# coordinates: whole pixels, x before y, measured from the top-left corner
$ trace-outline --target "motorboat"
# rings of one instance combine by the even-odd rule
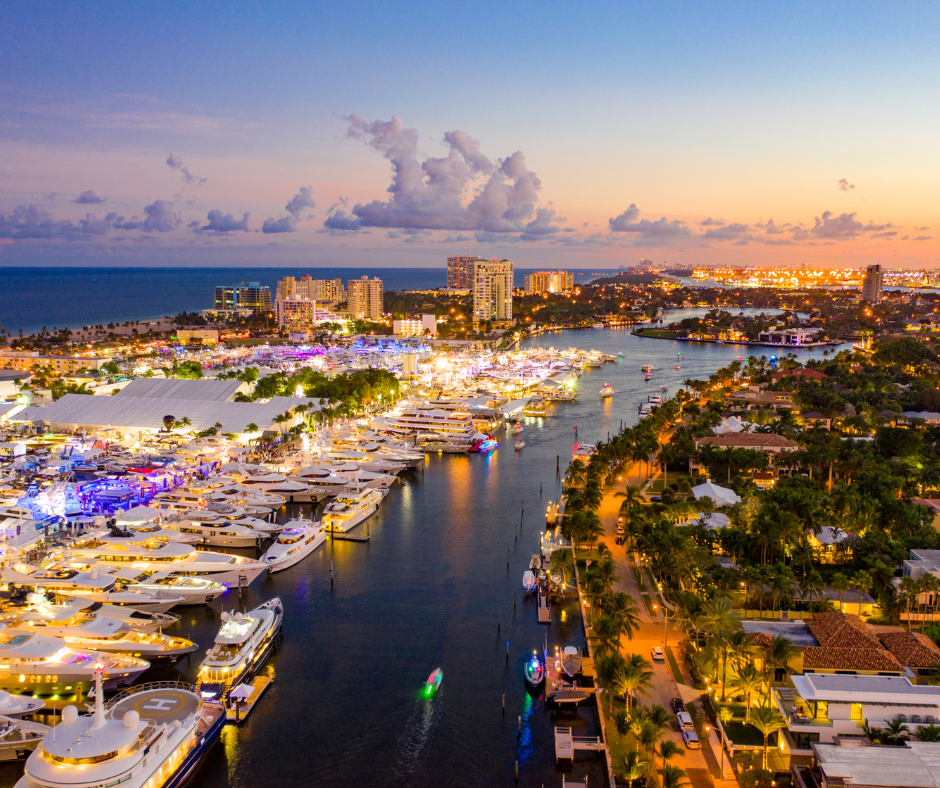
[[[601,388],[599,392],[599,397],[604,398],[611,397],[615,393],[616,393],[612,386],[611,387],[609,383],[605,383]]]
[[[526,442],[522,439],[518,440],[514,442],[514,447],[516,450],[520,450],[526,446]]]
[[[223,526],[228,523],[251,529],[263,538],[276,534],[282,529],[280,525],[246,514],[237,514],[230,516],[225,516],[215,511],[200,511],[186,513],[179,516],[178,522],[165,523],[165,527],[178,528],[180,523],[191,523],[199,525],[208,525]]]
[[[86,569],[96,565],[107,568],[126,568],[130,564],[139,569],[165,570],[179,577],[194,577],[217,582],[228,588],[249,585],[267,569],[258,561],[244,557],[208,551],[198,551],[189,546],[156,539],[142,541],[108,538],[94,538],[77,543],[65,551],[65,562],[75,568]]]
[[[326,533],[319,522],[302,519],[290,520],[286,527],[260,560],[267,565],[270,573],[281,571],[294,565],[311,553],[326,540]]]
[[[564,648],[560,655],[558,660],[561,670],[567,675],[572,678],[582,671],[582,656],[579,648],[569,646]]]
[[[0,716],[0,761],[7,761],[24,760],[40,743],[46,735],[53,730],[50,726],[18,719],[13,719],[7,716]]]
[[[82,616],[87,618],[98,615],[119,620],[135,631],[146,633],[159,633],[165,628],[180,621],[178,616],[167,613],[159,613],[139,611],[132,608],[100,603],[78,597],[72,597],[69,601],[70,605],[79,609]],[[0,714],[5,713],[0,706]]]
[[[16,788],[87,788],[91,786],[119,785],[123,788],[177,788],[193,773],[202,758],[218,739],[226,721],[226,710],[220,705],[207,702],[187,684],[172,682],[151,683],[133,687],[106,704],[99,677],[93,714],[80,716],[75,705],[66,706],[54,731],[47,733],[25,764],[25,773],[16,784]]]
[[[6,668],[0,674],[0,688],[10,691],[61,695],[73,691],[77,685],[86,689],[91,686],[97,665],[104,669],[105,676],[105,689],[114,689],[131,683],[151,665],[146,660],[123,654],[109,654],[73,648],[62,639],[34,631],[22,631],[0,624],[0,660]]]
[[[545,680],[546,670],[544,661],[538,656],[537,652],[533,651],[532,655],[526,662],[524,668],[524,676],[526,681],[530,686],[537,687],[541,685]]]
[[[80,571],[76,568],[51,565],[46,567],[18,564],[13,568],[0,571],[0,580],[7,585],[11,592],[16,588],[32,590],[42,594],[48,592],[63,598],[79,597],[93,601],[153,613],[164,613],[177,604],[184,603],[183,597],[162,589],[129,589],[124,586],[119,587],[114,578],[101,570]]]
[[[645,373],[649,373],[653,371],[653,366],[650,364],[647,364],[643,365],[642,370]]]
[[[510,430],[510,434],[518,434],[524,432],[524,427],[520,422],[516,422]]]
[[[442,669],[439,667],[432,671],[427,680],[423,693],[424,697],[431,697],[439,691],[443,677]]]
[[[323,529],[327,531],[334,531],[347,532],[373,514],[382,498],[382,494],[374,489],[369,489],[356,493],[346,493],[339,495],[336,499],[326,506],[322,516]]]
[[[309,485],[296,480],[290,479],[282,474],[263,469],[244,471],[236,476],[241,484],[245,487],[252,490],[258,490],[264,493],[281,496],[289,502],[308,503],[316,503],[326,496],[314,489]]]
[[[196,689],[204,699],[224,701],[229,692],[248,679],[263,665],[274,646],[275,639],[282,625],[283,609],[279,598],[274,597],[246,614],[225,611],[222,615],[222,625],[213,646],[199,667]]]
[[[530,570],[525,570],[523,577],[522,586],[524,591],[530,592],[534,592],[537,588],[538,585],[536,576],[534,572]]]
[[[0,714],[7,718],[15,718],[32,715],[45,707],[46,703],[41,699],[25,695],[12,694],[4,690],[0,690]]]
[[[358,482],[368,487],[375,488],[389,487],[395,480],[395,475],[366,470],[356,463],[338,462],[325,466],[307,466],[291,472],[290,478],[295,479],[315,487],[332,486],[338,489],[352,481]]]
[[[38,604],[21,610],[13,617],[7,612],[2,619],[12,630],[40,632],[60,638],[73,648],[86,649],[98,652],[129,654],[147,659],[151,663],[160,660],[175,661],[198,648],[192,641],[157,633],[137,632],[120,620],[94,615],[89,619],[78,606]]]

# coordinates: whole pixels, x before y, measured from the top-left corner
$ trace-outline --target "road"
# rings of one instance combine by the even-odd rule
[[[640,610],[641,625],[631,640],[624,640],[623,655],[638,653],[652,662],[651,650],[655,645],[664,646],[666,638],[665,622],[659,611],[648,610],[646,599],[653,599],[640,593],[623,547],[615,544],[617,519],[622,498],[615,497],[615,492],[623,491],[627,483],[640,484],[643,480],[641,471],[638,465],[629,471],[626,478],[604,497],[598,513],[605,530],[604,540],[617,562],[618,577],[613,590],[628,592],[635,600]],[[717,779],[719,769],[717,736],[711,731],[711,749],[686,750],[675,721],[667,736],[686,752],[683,756],[677,756],[669,762],[685,769],[694,788],[731,788],[737,784],[734,779],[722,780]],[[700,722],[706,719],[698,701],[700,694],[692,685],[688,675],[678,686],[666,661],[653,664],[654,675],[648,696],[639,696],[642,705],[658,704],[669,710],[671,699],[678,695],[688,704],[694,700]],[[668,643],[675,645],[679,637],[669,623]],[[725,774],[731,775],[725,758]],[[648,591],[650,580],[645,581]],[[704,731],[699,730],[700,739]]]

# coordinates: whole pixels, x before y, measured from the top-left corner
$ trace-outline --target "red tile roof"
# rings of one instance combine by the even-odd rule
[[[876,648],[864,648],[830,647],[823,646],[803,648],[803,670],[846,670],[892,672],[903,673],[903,666],[893,655],[884,649]]]
[[[827,379],[828,376],[821,372],[812,369],[796,368],[797,369],[784,370],[773,373],[771,379],[776,382],[786,377],[792,377],[798,379],[807,379],[822,380]]]
[[[870,628],[857,616],[833,612],[831,613],[817,613],[805,623],[821,646],[833,648],[881,649],[882,645]]]
[[[731,433],[715,436],[696,438],[694,442],[696,448],[702,445],[714,445],[718,447],[759,448],[798,449],[798,444],[784,437],[770,433],[761,433],[741,432],[739,433]]]
[[[884,645],[902,665],[910,667],[924,668],[937,666],[940,662],[940,648],[928,637],[921,633],[900,631],[879,634],[879,638]]]

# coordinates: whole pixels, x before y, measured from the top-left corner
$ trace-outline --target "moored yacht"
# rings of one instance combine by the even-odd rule
[[[211,546],[236,547],[254,547],[258,545],[263,537],[261,533],[230,521],[220,519],[214,522],[207,522],[200,520],[192,520],[164,525],[164,531],[170,533],[178,533],[185,539],[192,538],[198,543]]]
[[[345,493],[339,496],[326,507],[322,516],[323,530],[347,532],[373,514],[383,496],[378,490],[368,489],[355,493]]]
[[[272,650],[283,619],[283,610],[280,599],[275,597],[245,614],[232,612],[222,614],[223,622],[214,644],[200,666],[197,680],[196,689],[204,698],[223,701],[230,691],[245,681],[261,667]]]
[[[320,523],[308,520],[291,520],[260,560],[267,565],[270,573],[283,570],[297,563],[312,552],[325,541],[326,535]]]
[[[202,578],[176,574],[172,571],[134,568],[111,569],[108,574],[122,585],[130,589],[138,590],[142,593],[169,593],[179,598],[178,606],[205,604],[225,593],[228,588],[220,583]]]
[[[62,720],[53,732],[48,733],[26,762],[25,772],[15,788],[84,788],[119,785],[123,788],[177,788],[192,774],[203,756],[219,737],[226,720],[224,707],[206,702],[187,684],[164,682],[134,687],[105,705],[99,678],[93,715],[79,716],[76,706],[67,706],[62,713]]]
[[[65,694],[74,690],[77,685],[87,689],[93,680],[96,664],[104,668],[105,689],[111,689],[130,684],[149,667],[149,661],[122,654],[106,654],[72,648],[62,639],[32,631],[20,631],[0,624],[0,660],[3,668],[0,672],[0,688],[17,692],[29,691],[35,694]]]

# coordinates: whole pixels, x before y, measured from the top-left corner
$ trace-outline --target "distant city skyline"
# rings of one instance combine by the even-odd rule
[[[0,266],[29,265],[368,267],[441,267],[455,254],[512,259],[517,268],[609,270],[647,258],[681,267],[708,265],[788,265],[935,267],[940,261],[940,229],[936,225],[936,85],[940,12],[934,4],[740,6],[733,3],[600,3],[580,9],[557,3],[475,6],[474,13],[418,3],[391,3],[359,18],[331,5],[228,7],[183,2],[151,15],[146,8],[98,2],[70,14],[65,6],[11,2],[0,8],[0,160]],[[452,58],[484,41],[500,58]]]

